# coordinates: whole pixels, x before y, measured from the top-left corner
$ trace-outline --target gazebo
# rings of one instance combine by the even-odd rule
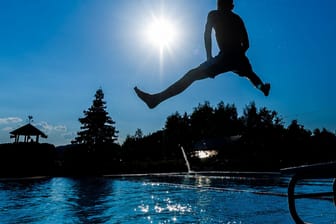
[[[20,141],[20,136],[24,136],[24,143],[33,142],[37,143],[39,142],[39,138],[40,136],[43,138],[47,138],[47,135],[29,123],[29,124],[23,126],[9,133],[11,134],[11,138],[15,138],[14,143],[19,143]],[[35,141],[31,138],[34,137],[35,137]]]

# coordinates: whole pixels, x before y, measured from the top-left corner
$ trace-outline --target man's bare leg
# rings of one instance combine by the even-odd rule
[[[205,75],[205,71],[199,68],[195,68],[197,69],[193,69],[188,72],[180,79],[163,91],[159,93],[155,94],[149,94],[142,91],[136,87],[134,89],[139,98],[141,98],[147,105],[150,109],[154,108],[155,107],[162,102],[182,92],[187,88],[195,81],[206,78],[209,76]]]
[[[244,72],[237,70],[232,71],[236,73],[240,76],[245,77],[258,89],[266,96],[268,96],[271,87],[269,83],[263,83],[263,82],[256,73],[251,70],[252,71],[246,72],[244,74]]]
[[[155,95],[149,94],[142,91],[137,87],[134,87],[134,90],[140,99],[144,101],[150,109],[151,109],[157,106],[160,102],[158,102],[157,97],[156,99]]]

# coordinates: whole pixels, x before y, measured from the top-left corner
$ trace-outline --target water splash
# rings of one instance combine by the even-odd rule
[[[187,167],[188,173],[191,173],[192,171],[190,167],[190,164],[188,160],[187,156],[183,147],[184,146],[180,146],[184,159]]]

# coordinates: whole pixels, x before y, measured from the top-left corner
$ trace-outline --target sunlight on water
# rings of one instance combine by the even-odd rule
[[[0,217],[1,223],[93,223],[157,223],[161,224],[168,223],[201,223],[248,224],[271,223],[280,224],[293,224],[287,208],[287,198],[285,197],[288,179],[269,179],[238,177],[226,177],[218,175],[207,176],[203,175],[184,175],[180,174],[170,175],[163,175],[138,177],[98,178],[53,178],[41,180],[10,182],[0,182]],[[304,218],[314,223],[325,224],[336,223],[335,207],[330,201],[322,200],[299,200],[298,209]],[[330,182],[322,182],[314,183],[308,182],[300,185],[299,191],[310,190],[314,188],[323,189],[329,187]]]

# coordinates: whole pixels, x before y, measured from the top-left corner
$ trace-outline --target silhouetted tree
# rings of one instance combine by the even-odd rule
[[[288,126],[287,131],[287,140],[291,142],[293,144],[300,143],[298,144],[307,143],[312,134],[311,131],[305,129],[303,125],[299,124],[297,120],[292,120],[291,124]]]
[[[209,105],[211,104],[207,101],[203,104],[199,104],[197,108],[194,108],[194,110],[190,117],[191,121],[191,129],[193,133],[192,134],[195,140],[197,140],[205,138],[209,138],[214,137],[215,133],[214,134],[215,128],[214,113],[214,109]]]
[[[137,141],[141,140],[144,136],[142,131],[139,127],[135,132],[135,134],[133,135],[128,135],[130,134],[127,135],[125,140],[123,144],[124,146],[127,145],[132,144]]]
[[[79,118],[79,121],[82,125],[81,130],[76,134],[78,135],[72,143],[78,143],[90,145],[103,144],[114,143],[117,139],[117,134],[118,132],[114,126],[115,122],[111,118],[106,110],[106,102],[102,99],[104,99],[104,94],[101,88],[96,91],[92,106],[87,110],[83,112],[85,116],[83,118]]]
[[[165,135],[167,143],[168,144],[172,145],[173,144],[177,145],[179,144],[186,145],[184,144],[190,141],[190,137],[189,133],[190,131],[190,121],[188,116],[186,112],[182,117],[177,111],[176,113],[171,115],[167,117],[165,125]]]
[[[122,146],[123,156],[125,157],[124,160],[136,159],[137,157],[138,159],[142,157],[140,157],[143,153],[141,149],[142,147],[142,141],[145,136],[144,136],[142,131],[139,127],[135,132],[135,134],[133,135],[127,135],[125,140]]]
[[[135,133],[134,137],[135,139],[139,139],[143,138],[143,133],[141,129],[139,128],[138,128]]]
[[[227,136],[231,136],[239,134],[241,134],[241,130],[243,126],[242,122],[238,119],[238,115],[237,110],[234,104],[230,105],[230,104],[225,105],[224,102],[220,102],[217,106],[214,111],[214,119],[215,125],[214,123],[215,132],[216,136],[220,137]]]
[[[277,112],[269,110],[265,107],[262,108],[258,110],[254,102],[253,102],[247,106],[244,110],[244,114],[241,119],[242,119],[245,129],[245,133],[243,133],[252,137],[256,140],[259,138],[264,138],[269,136],[269,131],[273,129],[283,129],[283,123],[281,118],[279,117]]]

